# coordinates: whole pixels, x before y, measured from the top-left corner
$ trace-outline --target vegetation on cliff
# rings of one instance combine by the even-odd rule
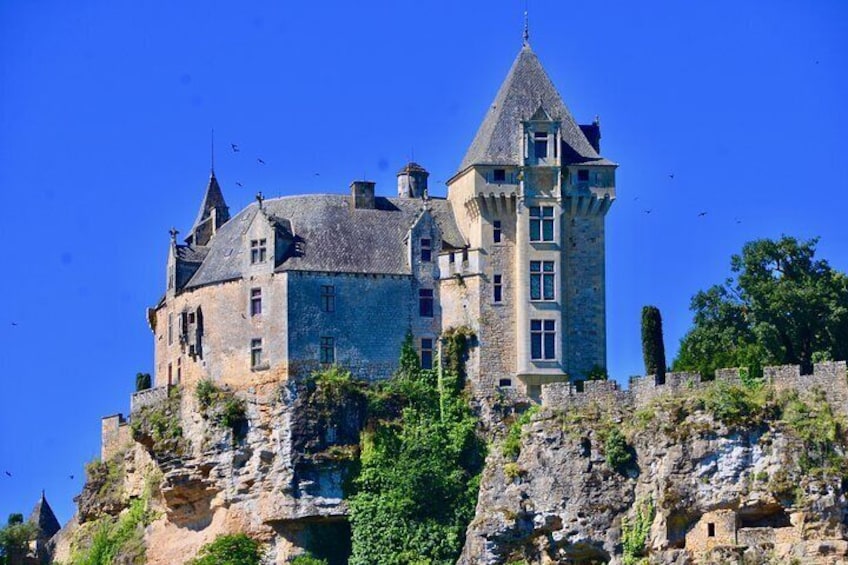
[[[354,565],[449,564],[455,563],[463,544],[466,527],[473,516],[485,449],[476,434],[477,423],[469,408],[463,389],[461,360],[468,333],[462,330],[447,333],[445,346],[448,362],[444,374],[421,369],[410,336],[405,340],[401,355],[401,368],[393,378],[377,386],[371,393],[379,417],[371,417],[362,438],[361,470],[354,482],[355,491],[349,500],[353,550],[350,563]],[[386,407],[399,403],[399,414],[394,418]]]
[[[109,565],[115,563],[121,563],[129,565],[143,565],[145,561],[146,547],[144,541],[144,528],[156,518],[156,514],[149,509],[149,493],[141,498],[134,499],[126,510],[117,517],[106,515],[84,524],[76,531],[72,547],[73,551],[69,565]]]
[[[167,399],[163,402],[157,402],[142,407],[134,413],[131,422],[131,428],[133,439],[145,446],[155,458],[169,457],[183,454],[187,451],[188,445],[187,440],[184,436],[180,420],[181,414],[181,395],[179,387],[174,387],[169,390]]]
[[[694,313],[694,326],[682,339],[679,354],[673,365],[675,370],[695,370],[707,375],[722,367],[750,367],[756,375],[766,364],[799,364],[806,373],[817,360],[848,359],[848,276],[832,269],[826,261],[815,258],[817,240],[803,241],[785,236],[777,241],[766,239],[749,242],[743,248],[741,255],[733,255],[730,266],[735,277],[698,294],[692,299],[691,308]]]
[[[188,562],[187,565],[259,565],[262,556],[259,542],[242,533],[237,534],[225,535],[218,536],[215,540],[201,547],[196,558]]]

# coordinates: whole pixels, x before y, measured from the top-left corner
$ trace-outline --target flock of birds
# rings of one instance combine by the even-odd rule
[[[230,143],[230,148],[231,146],[232,153],[240,153],[241,151],[239,145],[235,143]],[[261,157],[257,157],[256,161],[258,165],[265,165],[266,163]],[[244,185],[241,181],[236,181],[235,184],[238,187],[243,189]],[[320,172],[314,172],[313,175],[316,176],[320,176]]]
[[[700,211],[697,215],[698,218],[703,218],[707,216],[709,212],[707,211]],[[650,207],[642,210],[643,214],[649,215],[654,211]],[[669,173],[668,177],[672,182],[675,177],[675,173]],[[737,217],[733,219],[737,225],[742,223],[742,220]],[[638,201],[640,197],[636,196],[632,199],[635,201]]]

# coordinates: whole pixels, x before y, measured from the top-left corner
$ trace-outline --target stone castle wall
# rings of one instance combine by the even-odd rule
[[[636,410],[647,406],[654,399],[664,395],[678,395],[705,388],[715,382],[722,382],[733,385],[741,384],[740,369],[723,369],[716,372],[715,380],[704,380],[700,374],[688,372],[667,373],[663,384],[657,384],[654,375],[630,378],[629,389],[622,389],[616,381],[588,381],[581,384],[567,382],[542,384],[542,406],[558,409],[569,410],[595,403],[605,406],[618,406],[624,409]],[[802,393],[815,389],[822,391],[826,399],[836,410],[848,417],[848,366],[845,361],[815,364],[813,374],[803,376],[798,365],[764,367],[764,380],[778,391],[795,391]]]

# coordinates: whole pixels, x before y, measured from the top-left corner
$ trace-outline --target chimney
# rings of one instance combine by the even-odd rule
[[[371,181],[355,181],[351,183],[351,209],[375,209],[375,182]]]
[[[600,128],[600,122],[597,116],[591,125],[580,125],[579,127],[595,151],[600,154],[600,141],[601,137]]]

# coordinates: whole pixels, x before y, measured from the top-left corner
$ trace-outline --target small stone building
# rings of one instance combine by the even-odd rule
[[[397,173],[397,198],[377,196],[373,182],[353,181],[347,194],[309,195],[262,199],[231,216],[215,174],[211,173],[197,218],[182,243],[172,229],[164,297],[147,314],[155,340],[155,385],[160,386],[209,378],[238,388],[303,375],[328,364],[340,364],[366,379],[386,378],[394,369],[403,338],[411,331],[424,367],[431,367],[438,354],[438,335],[448,327],[469,326],[477,336],[468,364],[470,379],[481,391],[511,386],[538,398],[543,383],[580,379],[606,364],[604,218],[615,197],[615,164],[600,156],[600,123],[578,126],[529,45],[525,42],[454,176],[448,182],[448,198],[430,197],[427,170],[411,162]]]

